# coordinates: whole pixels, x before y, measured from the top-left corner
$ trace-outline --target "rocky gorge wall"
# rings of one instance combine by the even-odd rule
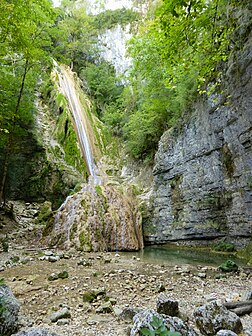
[[[151,223],[144,226],[144,238],[147,243],[162,243],[170,241],[196,241],[211,240],[224,237],[236,244],[241,246],[246,243],[251,236],[252,218],[252,80],[252,43],[251,34],[246,37],[247,43],[243,45],[242,49],[234,54],[227,67],[224,83],[224,93],[220,94],[216,93],[199,98],[193,109],[188,121],[179,128],[167,131],[161,138],[155,160],[154,174],[153,213]]]

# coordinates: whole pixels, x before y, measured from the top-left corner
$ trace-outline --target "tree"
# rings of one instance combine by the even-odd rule
[[[38,78],[39,70],[43,66],[48,62],[47,56],[50,49],[51,42],[49,32],[50,27],[53,23],[54,13],[50,0],[3,0],[0,5],[1,16],[0,25],[0,42],[1,46],[0,59],[0,71],[2,80],[1,84],[0,99],[0,112],[1,128],[0,141],[2,150],[1,157],[0,203],[4,203],[4,191],[6,184],[9,166],[11,157],[18,149],[18,145],[22,138],[27,132],[33,120],[33,101],[36,83]]]

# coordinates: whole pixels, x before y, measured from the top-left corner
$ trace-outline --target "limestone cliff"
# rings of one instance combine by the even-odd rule
[[[252,102],[251,98],[252,88],[252,49],[251,32],[241,19],[241,28],[236,32],[243,43],[239,51],[234,52],[226,67],[223,83],[223,92],[200,97],[194,106],[187,121],[180,127],[168,131],[162,136],[156,156],[154,172],[153,215],[151,224],[145,226],[144,231],[145,241],[153,243],[182,240],[194,241],[199,240],[209,240],[226,237],[237,245],[243,245],[251,237],[252,221]],[[249,13],[245,14],[249,17]]]

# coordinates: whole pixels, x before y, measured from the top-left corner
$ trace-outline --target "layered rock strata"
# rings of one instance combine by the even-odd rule
[[[251,74],[252,68],[251,33],[244,47],[229,63],[224,84],[224,94],[215,93],[200,99],[195,105],[188,121],[180,128],[168,131],[162,136],[156,156],[156,164],[154,170],[153,218],[151,224],[145,226],[144,230],[145,240],[150,243],[162,243],[170,241],[187,240],[192,241],[201,240],[209,240],[224,237],[238,245],[243,245],[251,237],[252,217],[252,102],[251,98],[252,84]]]

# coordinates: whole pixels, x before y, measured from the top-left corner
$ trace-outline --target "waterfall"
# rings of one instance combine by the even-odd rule
[[[90,145],[87,133],[86,118],[78,93],[75,87],[75,82],[73,77],[70,72],[66,70],[65,66],[59,66],[54,60],[55,69],[58,75],[60,88],[67,100],[71,111],[74,122],[74,124],[77,135],[82,153],[85,159],[88,171],[91,178],[94,184],[99,184],[100,180],[99,176],[97,174],[97,168],[95,164]]]
[[[138,210],[132,191],[114,187],[106,182],[106,174],[101,175],[102,168],[98,176],[92,150],[95,146],[92,141],[92,135],[88,133],[90,121],[85,106],[81,100],[80,91],[74,75],[69,68],[62,65],[58,66],[54,60],[54,67],[58,78],[59,88],[68,101],[69,108],[72,114],[75,130],[77,134],[81,150],[85,159],[88,171],[90,175],[88,183],[84,185],[80,191],[67,197],[56,213],[52,233],[49,239],[49,243],[53,246],[59,246],[65,248],[75,247],[77,249],[83,251],[94,251],[137,250],[143,247],[143,241],[141,215]]]

